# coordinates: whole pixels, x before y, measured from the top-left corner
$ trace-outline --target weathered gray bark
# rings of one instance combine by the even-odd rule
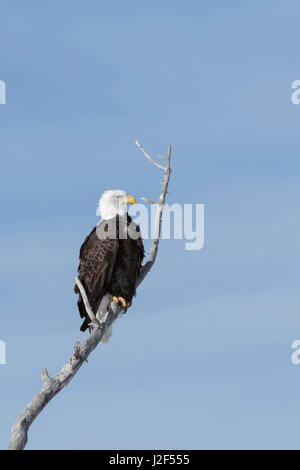
[[[11,435],[11,441],[8,448],[10,450],[21,450],[25,448],[28,438],[28,431],[32,423],[53,397],[59,393],[72,379],[87,359],[90,354],[99,344],[106,330],[118,317],[121,311],[117,303],[113,302],[105,322],[101,324],[96,320],[85,294],[84,300],[87,311],[91,319],[92,327],[92,331],[88,339],[81,344],[78,342],[75,344],[73,354],[69,360],[53,378],[49,377],[47,370],[43,367],[42,372],[42,388],[25,408],[12,426]],[[137,283],[137,287],[140,285],[154,264],[157,254],[161,228],[162,216],[171,170],[170,166],[171,150],[170,145],[166,157],[166,167],[159,164],[152,159],[138,142],[136,142],[138,146],[147,158],[155,165],[164,170],[164,175],[160,197],[157,203],[157,208],[154,226],[154,234],[151,248],[148,260],[141,270]],[[76,278],[77,284],[81,290],[83,287]]]

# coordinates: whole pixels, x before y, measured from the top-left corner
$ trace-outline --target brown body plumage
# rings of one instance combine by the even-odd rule
[[[92,231],[86,238],[80,249],[80,263],[78,269],[78,276],[84,287],[92,309],[95,316],[104,295],[108,293],[116,297],[121,297],[126,300],[126,304],[130,304],[135,293],[136,286],[136,282],[144,255],[144,249],[139,228],[131,219],[128,213],[126,217],[117,216],[110,220],[104,220],[96,227]],[[81,331],[85,331],[88,327],[90,320],[88,316],[81,296],[78,289],[77,285],[75,285],[75,292],[79,293],[78,306],[80,316],[85,319],[81,327]]]

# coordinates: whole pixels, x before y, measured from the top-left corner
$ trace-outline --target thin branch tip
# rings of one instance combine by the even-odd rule
[[[144,155],[152,164],[165,171],[167,171],[167,167],[165,167],[154,160],[146,151],[140,143],[136,140],[135,142],[138,147],[142,152]]]
[[[97,320],[93,312],[91,307],[87,296],[84,288],[78,276],[76,276],[75,279],[75,281],[78,287],[85,306],[86,311],[92,323],[97,322]]]
[[[52,379],[49,375],[47,369],[44,367],[43,367],[41,372],[41,376],[43,385],[47,385]]]
[[[151,200],[147,198],[143,197],[140,198],[140,199],[150,204],[156,205],[154,204],[159,204],[159,202]]]

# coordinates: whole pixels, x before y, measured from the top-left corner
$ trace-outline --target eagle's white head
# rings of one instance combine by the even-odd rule
[[[106,190],[103,194],[99,200],[96,215],[101,216],[103,220],[108,220],[113,218],[119,215],[123,217],[126,216],[128,204],[136,204],[136,200],[134,197],[127,195],[126,191],[118,190]]]

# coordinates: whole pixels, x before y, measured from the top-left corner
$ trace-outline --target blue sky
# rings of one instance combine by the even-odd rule
[[[156,266],[144,282],[130,311],[115,324],[110,343],[97,349],[69,386],[42,413],[30,429],[28,449],[220,448],[299,448],[298,432],[300,368],[291,363],[291,342],[300,338],[299,255],[300,250],[299,189],[300,107],[291,103],[291,82],[299,78],[299,1],[151,1],[100,1],[22,2],[1,1],[0,49],[1,53],[0,79],[7,84],[7,105],[0,105],[1,188],[1,311],[0,338],[7,344],[7,365],[0,367],[0,448],[6,448],[12,423],[41,386],[40,371],[44,365],[53,376],[69,357],[76,340],[83,340],[73,287],[79,248],[86,234],[98,222],[95,213],[98,198],[105,189],[120,188],[137,197],[157,198],[161,174],[143,158],[133,142],[137,138],[153,156],[165,152],[169,143],[174,145],[169,203],[205,203],[205,247],[199,252],[185,252],[184,241],[162,241]]]

